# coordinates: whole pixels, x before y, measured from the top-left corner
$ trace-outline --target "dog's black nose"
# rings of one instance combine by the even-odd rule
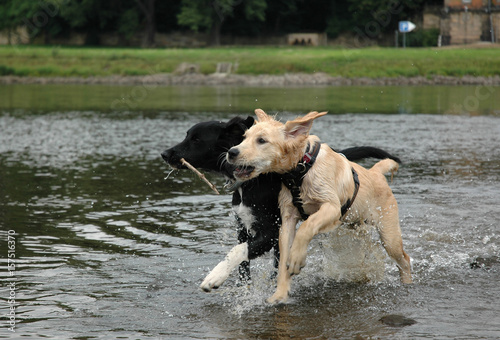
[[[228,159],[235,159],[239,154],[239,150],[236,148],[234,147],[230,149],[227,154],[228,154]]]
[[[168,163],[171,157],[172,157],[173,151],[170,149],[166,150],[161,153],[162,158]]]

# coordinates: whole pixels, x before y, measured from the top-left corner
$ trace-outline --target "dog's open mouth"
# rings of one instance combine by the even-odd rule
[[[236,168],[233,173],[236,178],[243,179],[248,179],[255,169],[255,167],[251,166],[245,166],[241,167],[236,167]]]

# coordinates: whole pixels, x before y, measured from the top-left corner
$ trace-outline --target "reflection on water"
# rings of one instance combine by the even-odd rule
[[[228,118],[229,114],[213,113],[208,115],[168,113],[155,114],[78,112],[34,114],[8,112],[0,116],[0,248],[3,252],[1,278],[5,286],[11,279],[16,279],[16,337],[61,339],[76,338],[158,338],[339,338],[492,339],[499,335],[500,263],[494,261],[489,269],[471,269],[470,264],[476,256],[491,258],[499,254],[498,201],[500,193],[500,150],[500,123],[495,116],[392,115],[364,114],[328,115],[315,122],[314,132],[332,146],[342,148],[357,145],[372,145],[382,147],[401,157],[403,163],[391,186],[399,203],[405,248],[412,258],[415,283],[409,286],[400,286],[396,268],[387,258],[375,234],[342,229],[337,234],[318,237],[309,250],[308,266],[294,279],[291,303],[279,306],[269,306],[263,303],[273,289],[271,256],[266,256],[252,262],[253,284],[239,288],[235,274],[216,292],[206,294],[198,290],[201,280],[235,243],[236,232],[228,195],[217,196],[191,172],[176,171],[165,181],[168,169],[158,153],[182,139],[189,126],[203,119]],[[417,324],[403,328],[388,327],[378,321],[386,314],[400,314],[415,319]],[[16,270],[13,277],[6,271],[8,230],[15,231]],[[1,298],[2,323],[0,338],[13,337],[8,330],[8,301],[4,294]],[[221,189],[225,181],[212,174],[206,175]],[[284,113],[283,118],[296,117],[295,113]]]
[[[65,85],[0,85],[0,108],[12,112],[19,109],[37,112],[70,111],[74,110],[107,112],[114,111],[139,111],[151,113],[160,111],[238,113],[250,113],[257,107],[264,108],[266,112],[298,112],[314,110],[327,110],[331,113],[418,113],[441,114],[500,115],[500,87],[486,86],[371,86],[262,88],[221,86],[217,87],[207,87],[179,86],[171,87],[159,86],[149,87],[145,86]]]

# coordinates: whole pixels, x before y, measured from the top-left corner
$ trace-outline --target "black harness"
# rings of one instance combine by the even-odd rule
[[[292,201],[294,205],[298,210],[303,220],[307,219],[309,215],[305,213],[300,196],[300,189],[305,175],[313,165],[321,148],[321,144],[317,141],[313,146],[312,151],[310,145],[308,145],[306,152],[303,157],[302,161],[298,163],[294,170],[282,175],[282,182],[290,191],[292,195]],[[355,189],[352,198],[348,199],[341,208],[341,219],[347,212],[352,205],[357,195],[360,184],[358,175],[354,168],[351,168]]]

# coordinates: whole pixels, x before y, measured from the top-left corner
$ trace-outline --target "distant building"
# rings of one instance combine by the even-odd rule
[[[440,29],[440,43],[443,45],[452,45],[476,43],[483,41],[495,43],[499,41],[500,27],[500,0],[443,0],[443,6],[428,7],[424,10],[423,21],[423,29],[437,28]]]

